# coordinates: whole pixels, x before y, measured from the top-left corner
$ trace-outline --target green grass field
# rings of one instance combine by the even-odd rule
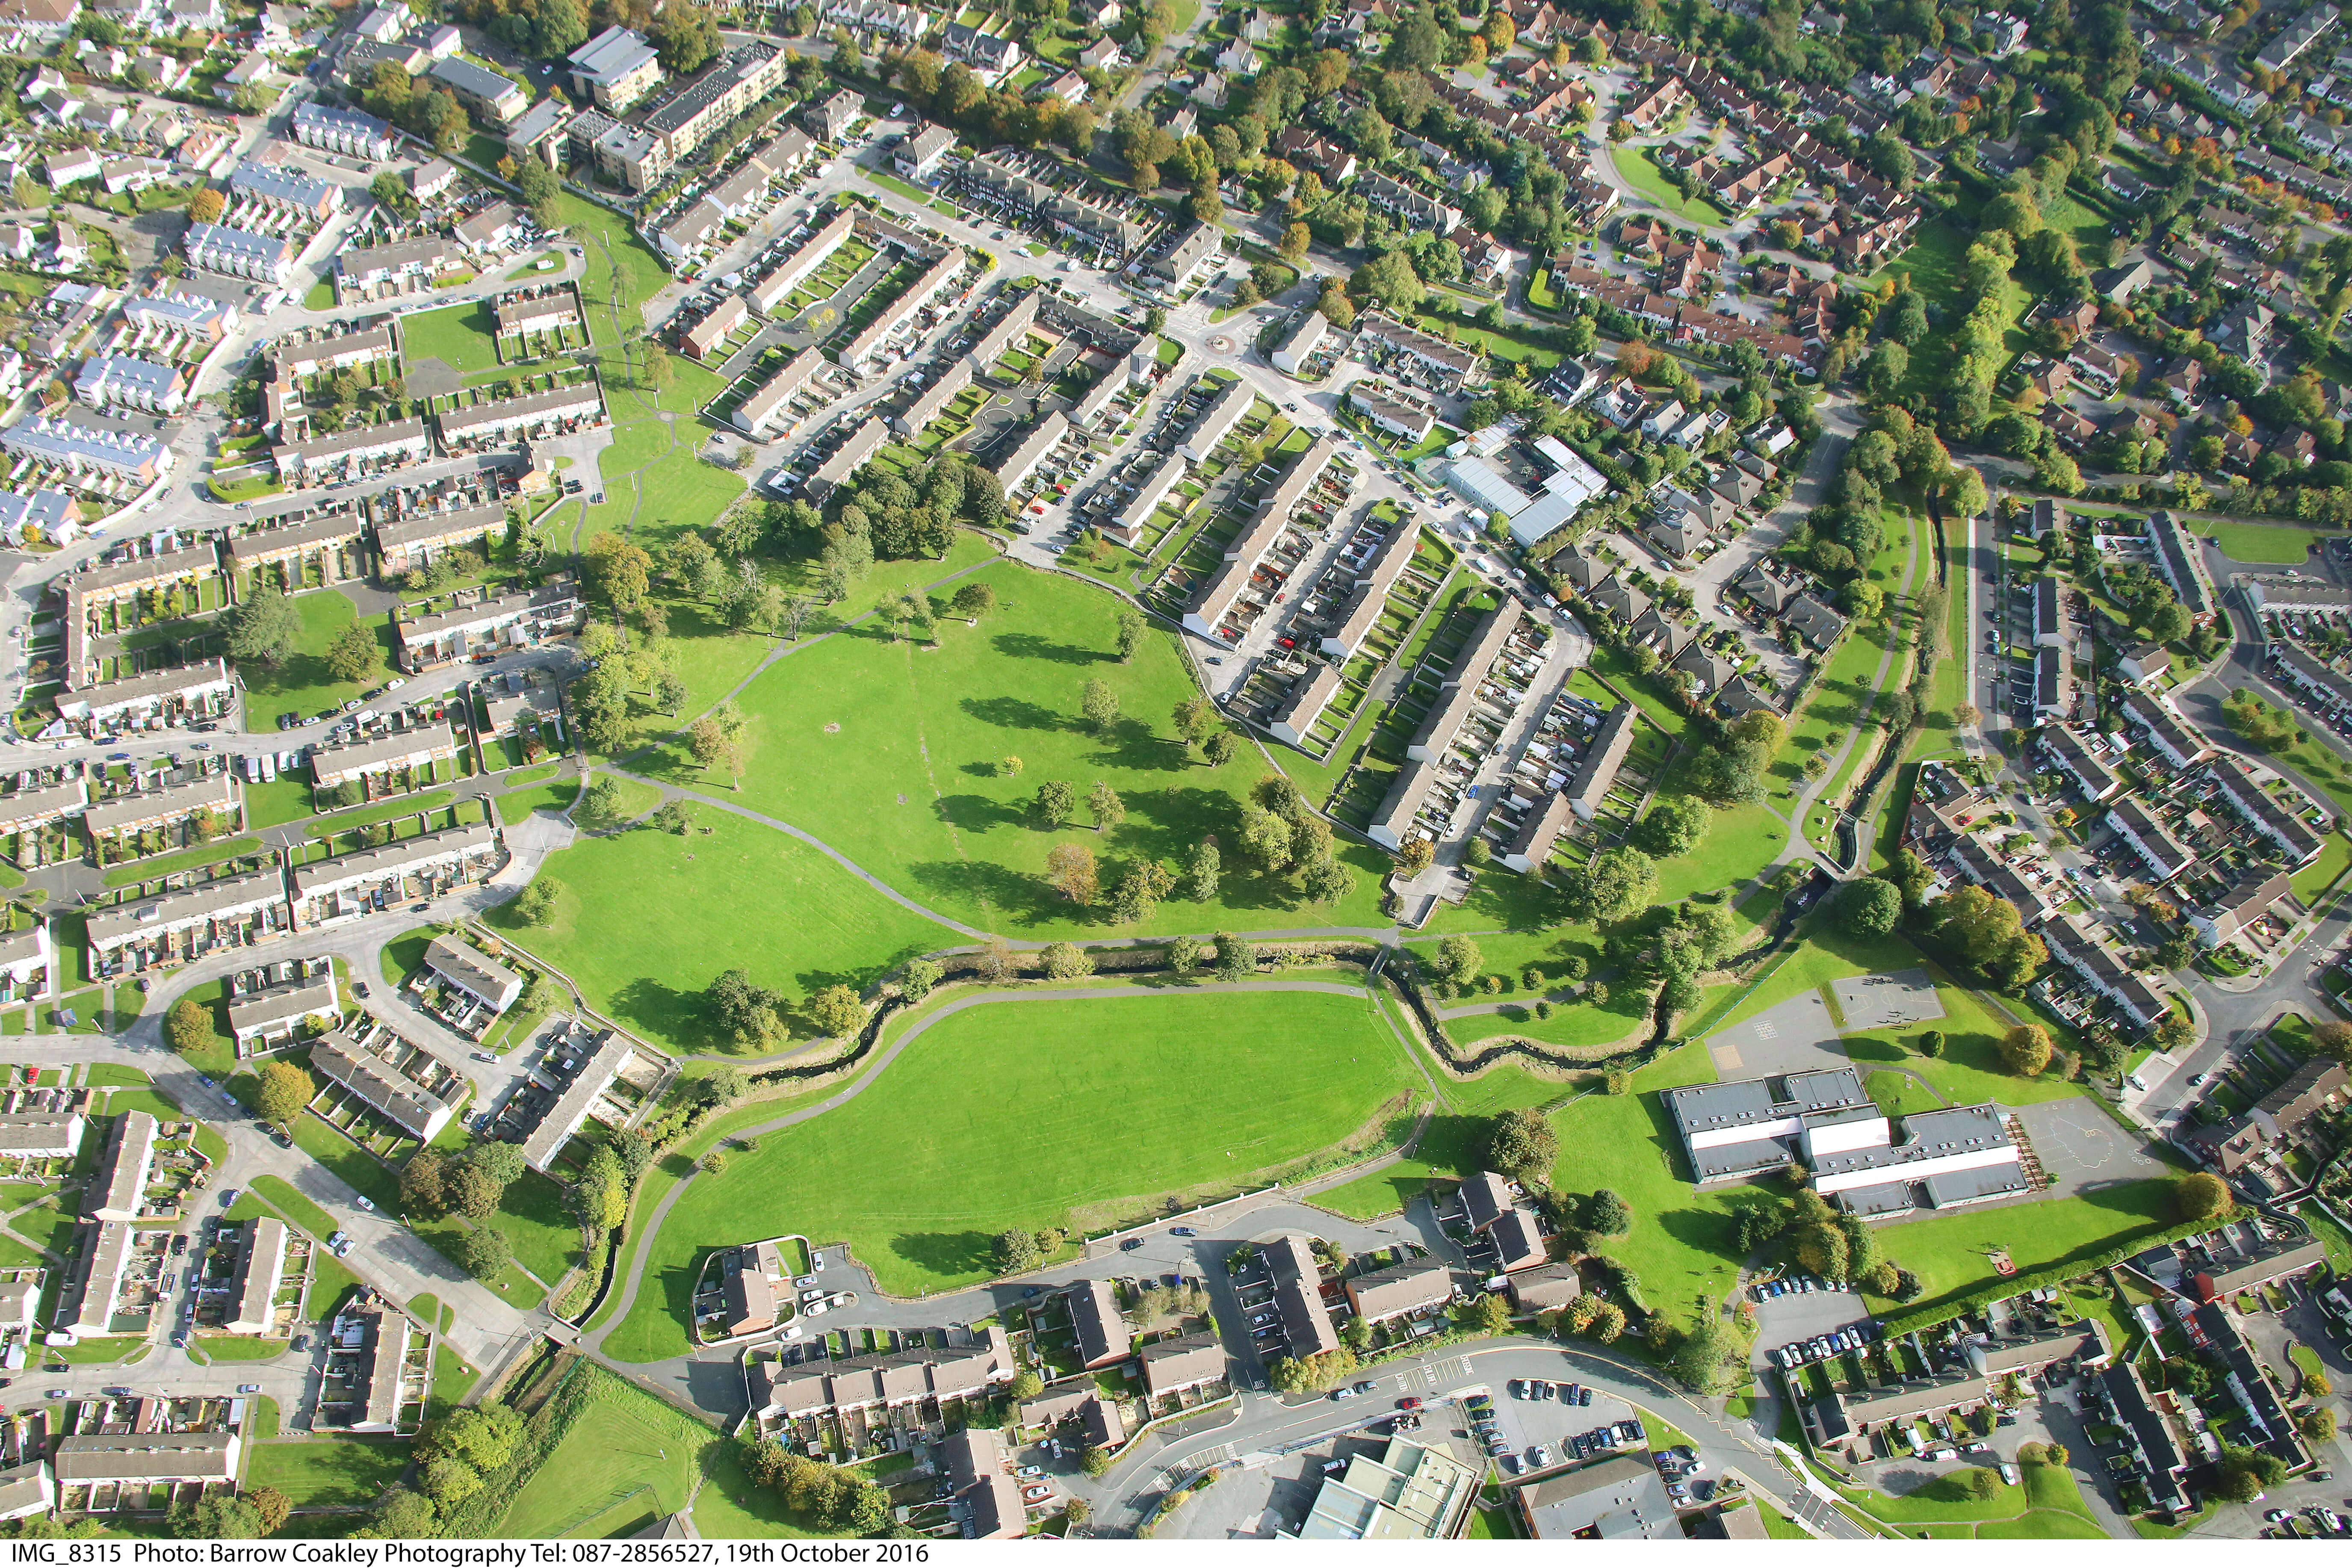
[[[410,1461],[411,1444],[404,1440],[316,1436],[307,1439],[257,1443],[251,1447],[246,1479],[247,1488],[271,1487],[285,1494],[297,1508],[367,1504],[399,1479]]]
[[[562,886],[550,927],[522,926],[509,902],[491,911],[488,921],[576,980],[595,1005],[657,1041],[697,1051],[732,1049],[709,1026],[702,994],[722,972],[740,965],[796,1005],[815,991],[836,982],[862,986],[910,955],[961,942],[961,937],[887,900],[801,840],[707,805],[698,809],[698,830],[681,837],[642,826],[609,837],[585,838],[547,858],[544,873]],[[796,1037],[808,1038],[814,1026],[802,1019],[793,1025]],[[626,943],[612,940],[618,931],[632,933]]]
[[[1076,910],[1042,881],[1045,855],[1057,841],[1082,842],[1108,865],[1106,889],[1139,854],[1176,865],[1209,832],[1232,844],[1239,824],[1238,795],[1265,770],[1253,751],[1215,770],[1192,760],[1170,731],[1171,710],[1195,689],[1168,634],[1150,631],[1129,665],[1112,653],[1115,600],[1068,580],[1001,563],[973,574],[996,589],[999,608],[975,627],[944,621],[936,650],[860,629],[798,653],[755,678],[740,700],[751,721],[741,802],[812,832],[866,869],[930,908],[979,927],[1032,937],[1115,934],[1103,914]],[[1354,847],[1340,853],[1358,874],[1354,893],[1338,907],[1304,907],[1287,884],[1255,874],[1237,854],[1226,854],[1219,896],[1211,904],[1165,903],[1137,933],[1376,923],[1381,857]],[[1030,809],[1041,782],[1069,781],[1082,796],[1099,779],[1122,795],[1128,820],[1107,835],[1077,824],[1052,832],[1033,824]],[[1121,717],[1108,736],[1094,735],[1079,719],[1080,689],[1092,677],[1117,694]],[[642,771],[701,790],[722,786],[675,744],[644,763]],[[1004,777],[998,763],[1008,754],[1023,759],[1020,776]]]
[[[110,889],[128,887],[142,881],[157,879],[174,873],[215,864],[224,860],[256,852],[262,847],[260,839],[241,837],[216,841],[175,854],[161,855],[116,866],[105,872],[105,883]]]
[[[379,660],[362,681],[342,681],[328,671],[323,655],[343,626],[358,617],[357,606],[338,591],[323,590],[301,595],[291,601],[302,626],[293,651],[282,666],[273,670],[261,665],[239,666],[247,688],[247,721],[249,733],[274,731],[279,713],[290,710],[308,716],[336,706],[369,689],[382,685],[391,674],[392,630],[388,619],[378,618],[373,626]]]
[[[494,1532],[501,1539],[622,1537],[684,1508],[712,1445],[723,1441],[714,1430],[592,1364],[576,1367],[570,1376],[593,1380],[588,1399],[551,1453],[516,1495]]]
[[[2342,537],[2341,531],[2316,529],[2288,523],[2200,520],[2191,524],[2196,532],[2212,539],[2231,560],[2251,563],[2302,565],[2312,549],[2326,538]]]
[[[413,313],[402,318],[401,342],[404,361],[411,365],[422,359],[437,359],[460,374],[496,370],[499,366],[494,337],[495,319],[488,300],[479,300],[435,310]]]
[[[1005,1227],[1067,1225],[1073,1207],[1232,1182],[1343,1141],[1420,1077],[1361,999],[1311,993],[1201,994],[1135,992],[1101,1000],[998,1002],[946,1017],[912,1043],[873,1086],[843,1108],[760,1141],[756,1154],[738,1155],[723,1177],[696,1179],[658,1233],[637,1302],[604,1346],[617,1359],[646,1362],[685,1352],[685,1299],[704,1248],[787,1232],[848,1241],[885,1289],[899,1294],[965,1285],[988,1278],[990,1240]]]
[[[1657,163],[1654,147],[1612,146],[1609,152],[1621,176],[1655,206],[1686,223],[1716,228],[1729,222],[1730,216],[1706,197],[1687,198],[1666,181],[1664,168]]]

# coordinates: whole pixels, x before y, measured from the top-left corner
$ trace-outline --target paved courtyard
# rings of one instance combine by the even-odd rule
[[[1832,991],[1848,1031],[1881,1030],[1940,1019],[1946,1016],[1931,979],[1924,969],[1916,968],[1885,974],[1873,974],[1840,979],[1832,983]]]
[[[1816,990],[1793,997],[1708,1039],[1708,1048],[1720,1076],[1727,1080],[1841,1068],[1851,1065],[1828,1007]]]
[[[2085,1098],[2073,1098],[2015,1108],[2046,1173],[2055,1181],[2051,1193],[2061,1197],[2078,1196],[2122,1183],[2170,1175],[2172,1172],[2122,1130],[2108,1115]]]

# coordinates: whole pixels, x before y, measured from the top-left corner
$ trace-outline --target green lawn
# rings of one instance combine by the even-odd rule
[[[991,1238],[1006,1227],[1069,1225],[1073,1208],[1133,1198],[1148,1209],[1158,1194],[1234,1182],[1343,1141],[1419,1079],[1399,1044],[1369,1015],[1363,999],[1312,993],[1194,994],[1138,992],[1098,1000],[996,1002],[946,1017],[908,1046],[887,1071],[848,1105],[761,1141],[756,1154],[737,1156],[723,1177],[693,1181],[654,1240],[645,1287],[604,1348],[620,1360],[650,1361],[685,1352],[685,1297],[705,1248],[793,1231],[819,1242],[845,1239],[894,1295],[960,1286],[988,1278]]]
[[[523,926],[509,901],[488,913],[488,921],[578,982],[593,1005],[659,1042],[692,1052],[731,1049],[709,1023],[702,994],[720,973],[745,966],[758,983],[785,992],[789,1008],[835,982],[863,986],[911,955],[963,942],[963,938],[887,900],[801,840],[706,805],[698,809],[698,830],[681,837],[644,826],[609,837],[585,838],[547,858],[544,872],[562,887],[551,927]],[[798,1017],[789,1020],[796,1038],[808,1038],[814,1026]]]
[[[669,280],[668,271],[635,233],[626,217],[567,193],[559,196],[559,219],[581,239],[585,254],[585,271],[580,286],[583,303],[587,305],[593,338],[602,346],[614,342],[614,304],[624,321],[633,321],[636,307],[657,293]]]
[[[400,334],[404,361],[412,367],[419,359],[437,359],[460,374],[497,370],[499,365],[495,343],[495,319],[489,302],[486,300],[403,316]]]
[[[366,689],[382,685],[391,675],[392,630],[388,617],[378,619],[373,627],[378,647],[378,662],[361,681],[341,681],[327,669],[324,655],[343,626],[358,617],[357,605],[341,592],[322,589],[292,599],[301,627],[291,656],[276,670],[257,664],[238,667],[247,688],[247,716],[248,732],[274,732],[279,713],[291,710],[307,716],[341,704]]]
[[[1192,760],[1170,731],[1170,711],[1196,691],[1168,633],[1148,632],[1130,664],[1112,653],[1115,600],[1081,584],[1003,563],[973,574],[995,588],[999,608],[975,627],[943,621],[936,651],[862,629],[793,655],[755,678],[740,700],[751,721],[741,802],[804,828],[924,905],[978,927],[1033,937],[1115,934],[1104,910],[1078,911],[1043,882],[1045,858],[1057,841],[1081,841],[1108,864],[1107,889],[1139,855],[1177,865],[1207,833],[1232,846],[1239,828],[1239,795],[1265,769],[1248,749],[1219,771]],[[1171,901],[1134,930],[1139,933],[1379,923],[1377,879],[1388,862],[1365,847],[1342,847],[1341,858],[1358,872],[1354,892],[1338,907],[1307,908],[1286,881],[1264,878],[1229,850],[1218,897],[1206,906]],[[1071,783],[1082,797],[1097,780],[1109,784],[1125,800],[1125,825],[1099,837],[1082,825],[1045,832],[1030,818],[1039,784],[1052,778]],[[1101,679],[1118,698],[1121,716],[1108,736],[1094,735],[1078,717],[1081,689],[1089,678]],[[645,762],[642,771],[697,788],[724,787],[675,744]],[[1009,753],[1024,761],[1020,776],[1003,776],[998,764]]]
[[[1873,1299],[1873,1310],[1882,1314],[1925,1310],[1991,1282],[1997,1276],[1984,1256],[1990,1247],[2005,1247],[2021,1274],[2094,1257],[2177,1221],[2171,1180],[2158,1178],[2121,1183],[2075,1198],[2047,1198],[2023,1205],[1935,1216],[1878,1231],[1880,1245],[1895,1262],[1917,1273],[1926,1289],[1917,1300],[1900,1306]]]
[[[2302,565],[2314,547],[2326,539],[2343,536],[2341,531],[2311,528],[2291,523],[2200,520],[2191,525],[2197,533],[2212,539],[2231,560],[2251,563]]]
[[[387,942],[380,953],[381,973],[385,984],[395,988],[404,984],[407,978],[423,966],[425,952],[440,932],[436,927],[425,926],[413,929]]]
[[[1664,169],[1656,160],[1654,148],[1617,145],[1610,148],[1610,155],[1622,177],[1651,204],[1686,223],[1708,227],[1718,227],[1730,222],[1732,217],[1707,197],[1686,198],[1667,181]]]
[[[568,1535],[620,1539],[685,1507],[714,1445],[723,1441],[714,1430],[594,1365],[580,1365],[570,1376],[593,1381],[586,1402],[552,1451],[515,1496],[494,1532],[501,1539],[546,1539]]]
[[[710,1454],[707,1479],[696,1496],[690,1516],[698,1534],[705,1540],[733,1540],[823,1537],[830,1532],[793,1515],[775,1490],[754,1484],[741,1464],[744,1444],[730,1440]]]
[[[397,1481],[410,1461],[410,1441],[351,1437],[314,1436],[256,1444],[251,1447],[245,1485],[250,1489],[271,1487],[286,1495],[295,1507],[360,1505],[373,1501],[387,1487]]]

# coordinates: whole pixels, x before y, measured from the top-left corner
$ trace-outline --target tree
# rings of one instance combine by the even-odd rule
[[[480,1166],[468,1162],[457,1163],[448,1173],[445,1188],[448,1208],[477,1223],[485,1220],[498,1209],[502,1190]]]
[[[1603,925],[1615,922],[1651,904],[1658,886],[1655,864],[1648,855],[1630,846],[1622,845],[1601,852],[1584,867],[1577,868],[1559,879],[1570,906],[1583,918]]]
[[[1115,692],[1102,680],[1089,678],[1082,687],[1081,710],[1088,727],[1098,735],[1107,735],[1117,721],[1119,712],[1118,700]]]
[[[965,619],[974,621],[994,606],[993,588],[986,583],[970,582],[961,586],[950,603],[950,613]]]
[[[1854,935],[1865,937],[1883,935],[1893,930],[1902,911],[1902,892],[1891,882],[1874,875],[1850,881],[1840,892],[1836,906],[1837,916],[1843,928]]]
[[[2182,1176],[2176,1182],[2175,1199],[2176,1208],[2185,1221],[2197,1221],[2225,1215],[2233,1210],[2234,1203],[2229,1189],[2220,1177],[2209,1172],[2194,1172]]]
[[[1115,635],[1117,648],[1121,663],[1130,662],[1147,630],[1148,623],[1142,613],[1131,605],[1123,605],[1117,615]]]
[[[466,1233],[458,1246],[458,1261],[476,1279],[491,1280],[511,1261],[513,1255],[511,1241],[501,1228],[490,1226],[478,1226]]]
[[[211,1019],[205,1009],[192,997],[184,997],[173,1005],[166,1018],[166,1034],[173,1049],[185,1053],[192,1053],[208,1047],[214,1038]]]
[[[293,1062],[273,1061],[264,1067],[259,1075],[256,1097],[256,1109],[264,1121],[284,1126],[302,1111],[312,1097],[314,1087],[308,1072]]]
[[[1603,1237],[1617,1237],[1630,1234],[1634,1222],[1633,1211],[1625,1199],[1613,1190],[1604,1188],[1595,1192],[1582,1205],[1580,1216],[1587,1228]]]
[[[688,731],[689,749],[698,763],[709,770],[729,772],[738,788],[742,769],[741,739],[749,721],[731,700],[697,720]]]
[[[1215,897],[1221,878],[1221,856],[1217,846],[1213,840],[1205,839],[1195,847],[1188,859],[1184,874],[1184,896],[1195,901],[1206,901]]]
[[[2053,1046],[2048,1033],[2037,1025],[2021,1024],[2008,1030],[1999,1042],[1997,1049],[2004,1064],[2013,1072],[2022,1077],[2036,1077],[2048,1067],[2053,1053]]]
[[[867,1007],[857,993],[846,984],[837,984],[821,989],[809,998],[808,1008],[812,1021],[823,1034],[840,1040],[855,1039],[867,1020]]]
[[[927,994],[939,984],[943,976],[941,965],[929,959],[918,958],[908,962],[902,973],[900,986],[902,994],[909,998],[919,998]]]
[[[222,193],[208,187],[200,187],[191,195],[187,206],[187,214],[193,223],[216,223],[225,209],[226,202]],[[397,176],[378,176],[382,178]]]
[[[721,973],[705,994],[719,1028],[740,1044],[754,1044],[772,1039],[783,1031],[781,1020],[782,995],[751,982],[746,970],[739,967]]]
[[[448,1209],[447,1182],[452,1163],[441,1151],[427,1146],[413,1155],[402,1169],[400,1180],[402,1208],[413,1216],[431,1218],[445,1215]]]
[[[1713,811],[1703,802],[1687,795],[1660,795],[1636,828],[1633,837],[1643,850],[1664,859],[1691,853],[1703,839],[1712,821]]]
[[[1041,783],[1036,798],[1036,814],[1048,830],[1060,828],[1069,821],[1076,808],[1076,791],[1066,781],[1050,780]]]
[[[1097,781],[1089,791],[1088,808],[1098,833],[1121,826],[1127,816],[1124,805],[1116,790],[1106,781]]]
[[[1220,726],[1208,734],[1202,745],[1203,758],[1206,764],[1213,768],[1223,766],[1233,759],[1239,750],[1239,741],[1231,730]]]
[[[1483,966],[1483,954],[1475,942],[1468,936],[1456,933],[1442,939],[1432,965],[1433,973],[1441,983],[1465,987],[1476,977]]]
[[[516,181],[519,193],[535,222],[551,232],[562,226],[561,185],[552,171],[537,158],[528,158],[519,172]],[[663,379],[657,383],[648,380],[648,385],[665,386],[668,384],[667,355],[657,345],[648,344],[648,364],[653,354],[660,353],[664,362]]]
[[[2352,1024],[2338,1020],[2324,1020],[2314,1025],[2311,1033],[2312,1041],[2316,1052],[2352,1066]]]
[[[1670,1371],[1684,1385],[1706,1395],[1723,1393],[1745,1360],[1745,1347],[1719,1318],[1711,1312],[1703,1314],[1696,1325],[1676,1343],[1666,1363]]]
[[[355,620],[342,626],[329,647],[324,658],[329,671],[340,680],[356,683],[366,679],[379,668],[379,654],[375,638],[366,626]]]
[[[265,1536],[273,1533],[284,1525],[290,1514],[292,1505],[290,1498],[275,1488],[262,1487],[247,1493],[247,1500],[255,1508],[259,1522],[258,1534]]]
[[[1099,871],[1093,851],[1082,844],[1072,842],[1055,845],[1048,853],[1045,870],[1045,882],[1066,899],[1082,908],[1091,907],[1100,893]]]
[[[1217,957],[1214,973],[1220,982],[1234,983],[1247,980],[1255,973],[1257,959],[1254,945],[1229,932],[1220,931],[1215,936]]]
[[[534,52],[542,59],[555,59],[569,55],[588,38],[587,26],[576,0],[540,0],[533,27]]]
[[[1206,955],[1206,946],[1196,938],[1182,934],[1173,940],[1167,950],[1167,958],[1172,971],[1181,976],[1189,977],[1199,970]]]
[[[1522,1182],[1547,1177],[1558,1155],[1558,1137],[1548,1119],[1536,1110],[1515,1109],[1498,1114],[1489,1133],[1486,1154],[1490,1169]]]
[[[1604,1302],[1600,1305],[1591,1321],[1591,1331],[1592,1336],[1599,1343],[1611,1344],[1621,1337],[1626,1325],[1626,1317],[1622,1309],[1614,1302]]]
[[[260,1511],[249,1499],[214,1491],[191,1502],[184,1500],[172,1507],[167,1521],[174,1535],[182,1539],[254,1540],[263,1534]]]
[[[301,631],[299,614],[287,597],[277,590],[265,588],[256,592],[226,613],[226,647],[231,658],[240,663],[257,663],[274,669],[284,664]]]
[[[1095,972],[1094,959],[1087,952],[1068,942],[1056,942],[1047,945],[1042,954],[1048,977],[1058,980],[1071,980],[1084,977]]]
[[[583,570],[589,587],[607,603],[617,615],[626,616],[643,599],[649,586],[653,563],[646,551],[618,533],[599,533],[589,544]]]
[[[717,53],[720,43],[718,26],[708,12],[683,0],[671,0],[655,19],[648,34],[658,53],[663,68],[675,78],[691,75]]]
[[[1034,1232],[1022,1229],[1008,1229],[998,1236],[993,1243],[992,1262],[999,1275],[1013,1275],[1023,1273],[1037,1267],[1044,1258]]]

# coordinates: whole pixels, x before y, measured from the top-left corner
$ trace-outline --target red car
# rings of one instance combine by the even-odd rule
[[[1409,1396],[1398,1400],[1397,1406],[1400,1410],[1410,1411],[1421,1408],[1423,1402],[1419,1397]]]

